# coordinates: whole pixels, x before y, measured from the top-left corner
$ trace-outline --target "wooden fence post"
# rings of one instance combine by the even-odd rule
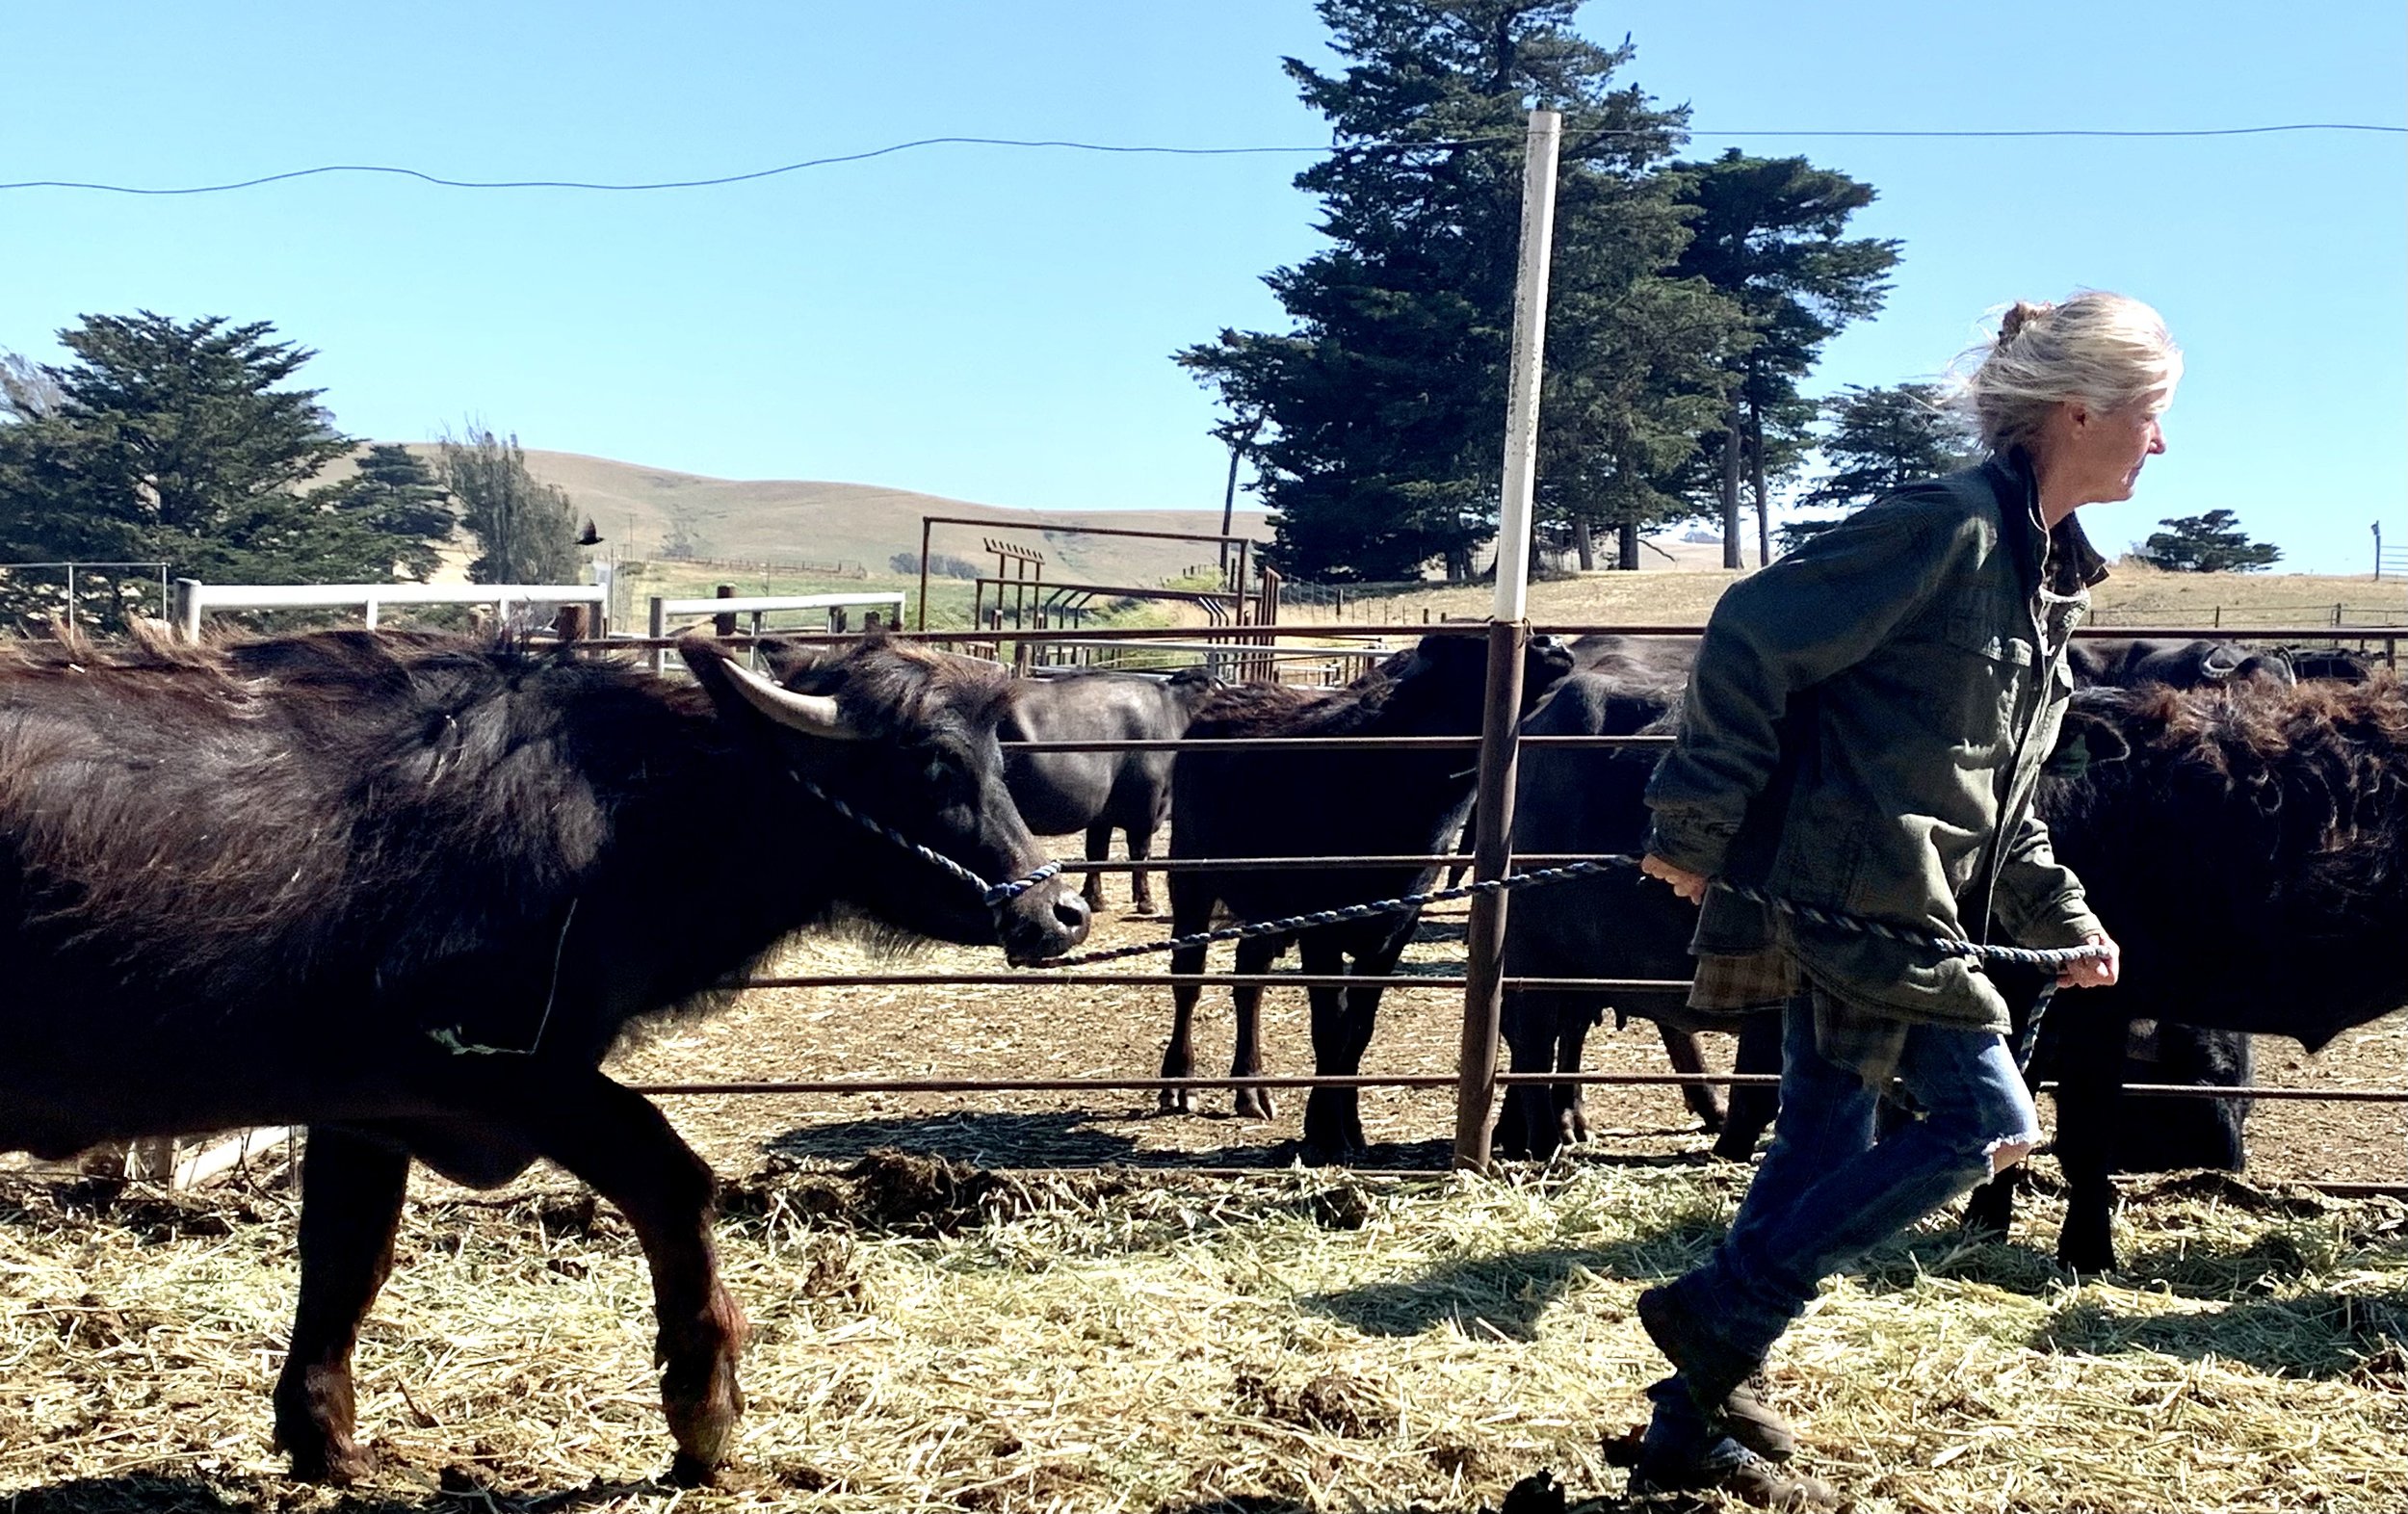
[[[1538,109],[1530,115],[1497,551],[1494,598],[1488,633],[1486,697],[1476,794],[1479,830],[1475,849],[1475,879],[1483,882],[1503,879],[1510,865],[1524,655],[1528,642],[1527,598],[1547,293],[1560,115]],[[1485,1171],[1491,1163],[1490,1119],[1497,1071],[1507,896],[1498,891],[1474,896],[1467,932],[1466,994],[1459,1060],[1454,1165]]]

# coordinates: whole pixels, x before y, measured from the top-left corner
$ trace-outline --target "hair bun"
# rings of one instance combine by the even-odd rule
[[[2029,324],[2049,314],[2055,307],[2051,303],[2017,300],[2002,318],[1998,341],[2002,344],[2012,340]]]

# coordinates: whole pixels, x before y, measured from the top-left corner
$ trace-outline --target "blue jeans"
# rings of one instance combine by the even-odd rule
[[[1759,1361],[1817,1292],[1819,1283],[1989,1177],[1992,1155],[2002,1146],[2040,1143],[2036,1109],[2003,1037],[1996,1033],[1917,1024],[1908,1032],[1895,1074],[1921,1114],[1874,1139],[1879,1092],[1852,1069],[1824,1057],[1817,1043],[1813,990],[1792,999],[1785,1011],[1784,1063],[1774,1138],[1727,1234],[1708,1261],[1672,1285],[1683,1310],[1736,1353]]]

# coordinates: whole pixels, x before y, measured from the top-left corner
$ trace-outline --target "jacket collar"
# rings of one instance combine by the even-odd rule
[[[1994,454],[1980,466],[2001,505],[2002,515],[2024,542],[2026,561],[2040,558],[2033,565],[2035,578],[2045,570],[2053,592],[2066,593],[2090,587],[2109,576],[2106,561],[2089,541],[2075,513],[2070,513],[2046,535],[2044,553],[2036,477],[2023,449],[2017,447]]]

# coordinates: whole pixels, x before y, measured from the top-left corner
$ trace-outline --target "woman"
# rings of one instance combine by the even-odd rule
[[[1689,687],[1679,740],[1649,784],[1653,830],[1643,870],[1703,907],[1695,941],[1701,993],[1788,974],[1785,1058],[1775,1136],[1727,1235],[1705,1265],[1638,1299],[1641,1321],[1677,1371],[1649,1391],[1656,1405],[1633,1484],[1667,1490],[1723,1486],[1785,1507],[1832,1507],[1829,1488],[1782,1469],[1794,1439],[1747,1383],[1824,1278],[2025,1156],[2040,1139],[2036,1112],[2006,1043],[2008,1009],[1994,984],[1965,956],[1774,914],[1709,885],[1719,876],[1790,901],[1951,938],[2097,948],[2059,978],[2068,987],[2112,984],[2118,954],[2030,807],[2071,689],[2065,646],[2105,569],[2073,516],[2081,506],[2129,498],[2147,457],[2164,450],[2159,421],[2181,376],[2181,356],[2154,310],[2123,296],[2088,292],[2055,305],[2017,303],[1961,388],[1989,457],[1977,467],[1894,492],[1727,592],[1711,619]],[[1876,1092],[1895,1076],[1923,1115],[1874,1141]]]

